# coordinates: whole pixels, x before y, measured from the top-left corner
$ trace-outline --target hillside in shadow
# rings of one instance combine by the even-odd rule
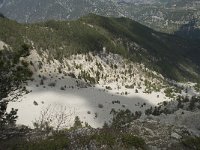
[[[200,40],[200,30],[197,25],[198,21],[198,20],[194,18],[192,19],[186,24],[183,25],[179,28],[180,29],[173,34],[178,35],[182,37],[191,39],[196,40]]]
[[[192,62],[199,66],[200,64],[200,58],[199,60],[200,52],[200,48],[199,44],[200,40],[200,30],[197,25],[198,21],[198,20],[194,18],[190,20],[189,23],[183,25],[179,28],[180,29],[173,34],[180,37],[183,37],[181,38],[186,39],[186,44],[189,43],[191,43],[191,48],[185,51],[184,57],[188,57],[191,61]]]

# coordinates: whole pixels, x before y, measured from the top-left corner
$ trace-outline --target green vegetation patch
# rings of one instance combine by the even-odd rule
[[[40,139],[39,139],[28,141],[24,139],[22,139],[18,137],[10,139],[11,140],[2,141],[3,144],[1,144],[2,147],[8,150],[60,150],[67,149],[69,144],[69,141],[66,135],[62,134],[56,134],[50,137],[46,137],[48,138],[42,139],[40,136]]]
[[[145,145],[146,145],[144,140],[141,138],[140,137],[129,134],[126,134],[122,135],[122,139],[121,137],[122,143],[126,146],[124,147],[131,148],[133,147],[138,148],[145,149]]]
[[[195,137],[197,138],[191,137],[188,138],[183,141],[182,140],[183,145],[190,149],[199,150],[200,150],[200,137]]]

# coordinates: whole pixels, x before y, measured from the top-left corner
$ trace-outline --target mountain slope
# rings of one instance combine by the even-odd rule
[[[5,19],[0,20],[1,32],[0,36],[1,40],[10,45],[15,49],[19,49],[24,40],[28,42],[32,41],[37,49],[47,50],[51,57],[61,60],[64,57],[76,53],[81,53],[91,51],[102,51],[104,47],[108,51],[122,55],[133,61],[145,64],[148,67],[163,74],[166,77],[177,80],[192,80],[197,81],[199,78],[199,65],[200,63],[198,57],[200,45],[194,41],[189,41],[176,36],[160,33],[146,27],[129,19],[123,18],[108,18],[91,14],[76,21],[51,21],[35,24],[21,24]]]
[[[145,119],[152,115],[159,116],[151,118],[159,119],[164,122],[171,119],[170,123],[175,125],[174,118],[179,119],[179,124],[185,125],[189,130],[196,131],[199,127],[199,97],[194,97],[199,95],[199,84],[190,82],[180,83],[178,81],[190,81],[197,82],[199,79],[199,68],[198,56],[194,56],[194,51],[199,52],[198,45],[195,41],[188,41],[176,36],[157,32],[134,21],[124,18],[109,18],[91,14],[74,21],[51,21],[33,24],[21,24],[2,17],[0,19],[0,57],[0,68],[6,71],[0,73],[6,80],[12,79],[17,81],[17,90],[12,90],[1,100],[9,100],[8,109],[14,108],[18,110],[18,115],[17,124],[21,124],[33,127],[37,127],[44,122],[56,130],[72,126],[74,117],[79,116],[82,121],[89,124],[94,127],[101,127],[104,122],[111,123],[113,118],[118,112],[124,113],[128,112],[133,120],[142,117]],[[6,81],[0,79],[1,85],[6,85]],[[193,125],[187,123],[192,117]],[[161,114],[165,114],[163,120]],[[124,117],[122,117],[122,123],[124,123]],[[63,116],[60,121],[59,116]]]

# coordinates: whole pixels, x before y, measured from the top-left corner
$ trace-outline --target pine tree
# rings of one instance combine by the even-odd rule
[[[28,55],[29,55],[29,46],[25,44],[23,44],[20,50],[12,52],[8,50],[5,49],[0,51],[0,130],[10,126],[14,126],[17,118],[17,109],[13,109],[9,112],[7,112],[7,108],[8,102],[10,100],[5,100],[8,96],[9,93],[18,89],[19,91],[19,92],[21,92],[25,89],[23,89],[19,90],[21,83],[27,79],[31,74],[32,73],[28,70],[26,65],[22,66],[16,66],[18,67],[14,66],[19,63],[20,57],[24,57]],[[8,58],[9,55],[9,60]]]
[[[79,117],[77,116],[76,115],[74,122],[73,128],[78,129],[76,128],[81,128],[82,126],[82,124]]]

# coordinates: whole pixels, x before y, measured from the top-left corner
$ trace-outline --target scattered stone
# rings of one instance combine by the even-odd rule
[[[171,137],[177,139],[181,139],[183,137],[178,134],[174,132],[171,134]]]

